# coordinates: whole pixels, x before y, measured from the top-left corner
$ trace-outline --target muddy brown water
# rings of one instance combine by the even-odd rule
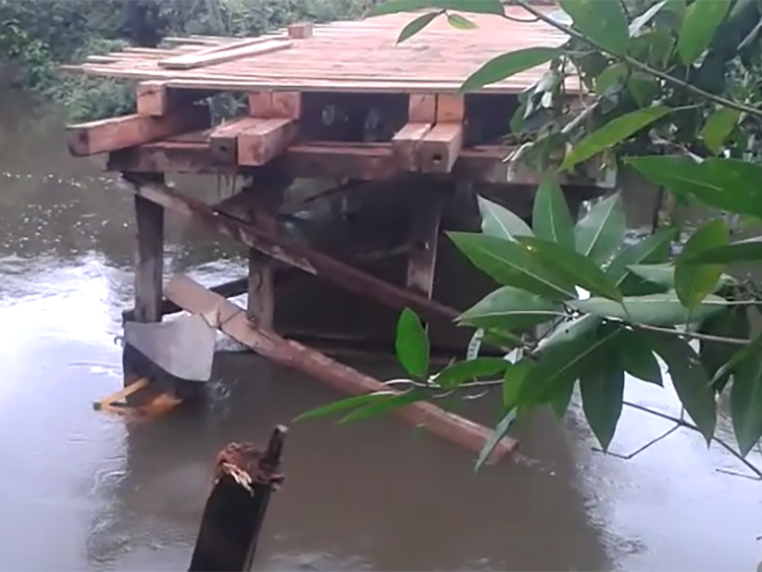
[[[0,458],[0,570],[187,570],[215,452],[230,440],[264,439],[274,423],[287,421],[300,412],[339,396],[310,379],[243,353],[224,351],[217,355],[207,406],[136,427],[92,410],[90,403],[121,387],[121,350],[112,340],[120,331],[120,311],[131,303],[133,230],[131,197],[100,171],[100,162],[68,158],[59,118],[33,110],[8,93],[0,98]],[[629,461],[596,453],[589,433],[576,408],[563,426],[540,414],[520,429],[524,456],[474,476],[468,455],[429,436],[412,436],[409,428],[391,417],[338,427],[330,421],[310,421],[292,426],[284,466],[289,481],[272,503],[254,569],[267,570],[755,570],[762,554],[762,483],[720,471],[749,472],[716,444],[708,449],[697,434],[682,429]],[[167,272],[188,271],[204,283],[220,282],[244,268],[242,252],[229,244],[182,242],[185,230],[173,222],[167,252]],[[670,422],[627,408],[611,451],[628,454],[669,428]],[[638,384],[628,388],[628,399],[674,415],[679,411],[671,391]],[[375,360],[356,364],[382,378],[396,375],[393,360]],[[647,220],[646,208],[636,199],[629,218]],[[490,403],[482,400],[472,413],[490,420]],[[726,420],[720,430],[731,439]]]

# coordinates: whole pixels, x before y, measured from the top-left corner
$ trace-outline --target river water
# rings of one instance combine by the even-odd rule
[[[34,110],[8,94],[0,97],[0,429],[0,570],[187,570],[216,452],[230,440],[265,439],[273,425],[337,396],[309,378],[243,353],[221,352],[216,357],[210,402],[204,407],[138,426],[91,409],[91,403],[121,387],[121,350],[112,339],[120,333],[120,312],[131,302],[133,236],[131,196],[100,171],[100,162],[68,157],[59,118]],[[592,438],[575,409],[563,426],[540,414],[520,429],[524,456],[474,475],[468,455],[429,436],[415,436],[393,417],[339,427],[326,420],[304,422],[291,427],[284,468],[289,480],[272,502],[254,568],[258,570],[756,570],[762,552],[762,483],[726,472],[750,473],[718,445],[708,449],[698,434],[682,429],[628,461],[594,451]],[[166,272],[187,271],[205,283],[221,282],[246,266],[240,249],[207,241],[183,246],[184,229],[170,221]],[[626,456],[669,428],[669,422],[627,407],[611,450]],[[628,399],[674,415],[679,411],[671,391],[642,385],[628,388]],[[381,378],[396,374],[391,360],[358,364]],[[487,419],[488,402],[482,402],[473,413]],[[733,441],[726,421],[720,431]]]

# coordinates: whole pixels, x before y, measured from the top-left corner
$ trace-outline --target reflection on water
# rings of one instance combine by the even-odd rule
[[[245,354],[218,353],[208,404],[149,424],[132,426],[91,409],[90,403],[121,386],[120,348],[111,341],[120,331],[120,311],[130,303],[133,236],[130,196],[99,172],[99,162],[68,158],[56,117],[36,116],[5,95],[0,126],[0,360],[0,449],[6,462],[0,478],[0,568],[10,570],[178,570],[187,567],[216,451],[230,440],[266,438],[272,425],[336,396],[310,379]],[[718,467],[743,472],[743,467],[715,446],[708,450],[699,435],[681,430],[629,461],[595,453],[585,423],[572,413],[565,429],[540,414],[521,428],[524,457],[474,476],[463,452],[426,435],[413,438],[408,428],[392,419],[371,420],[346,428],[322,420],[295,426],[289,436],[285,467],[289,481],[272,503],[255,569],[267,570],[755,570],[762,548],[754,539],[762,532],[762,496],[758,482],[717,473]],[[167,251],[167,272],[189,269],[203,282],[222,281],[245,266],[235,246],[212,243],[181,245],[185,229],[172,223]],[[670,427],[666,421],[628,409],[611,450],[626,455]],[[639,386],[628,398],[677,416],[676,403],[656,387]],[[358,364],[381,377],[395,375],[389,363]],[[472,415],[489,420],[490,402],[474,402]]]

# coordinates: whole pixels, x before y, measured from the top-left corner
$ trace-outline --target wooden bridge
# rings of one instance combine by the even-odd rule
[[[103,56],[91,56],[82,64],[65,68],[72,72],[137,80],[135,114],[69,127],[69,149],[76,156],[107,155],[107,170],[119,172],[134,186],[138,237],[134,309],[127,318],[145,322],[160,321],[164,314],[180,310],[202,311],[216,305],[231,319],[221,329],[265,356],[302,370],[347,393],[363,393],[385,385],[275,334],[276,284],[294,268],[396,310],[410,306],[432,324],[451,321],[460,312],[432,297],[438,240],[445,210],[475,209],[475,191],[509,205],[530,199],[537,174],[503,160],[513,150],[502,142],[521,92],[540,78],[546,69],[532,69],[464,96],[458,90],[464,80],[490,58],[514,49],[562,44],[565,37],[541,22],[523,23],[496,16],[473,16],[476,30],[453,29],[443,17],[403,44],[395,43],[400,31],[415,15],[403,14],[321,25],[299,24],[256,38],[187,37],[165,39],[166,49],[131,48]],[[342,206],[360,196],[359,207],[382,219],[384,212],[404,212],[407,236],[401,242],[407,257],[406,282],[399,285],[359,268],[363,252],[338,255],[286,234],[279,219],[294,179],[334,180],[316,201],[342,199]],[[207,290],[181,277],[162,289],[164,209],[251,248],[248,278]],[[425,403],[401,409],[402,416],[476,452],[488,437],[489,430]],[[233,175],[246,178],[241,191],[219,203],[208,205],[165,183],[164,175],[177,173]],[[248,105],[240,116],[212,126],[209,99],[222,93],[245,93]],[[594,178],[563,181],[572,205],[601,191]],[[246,320],[223,298],[249,292]],[[512,450],[513,442],[506,439],[496,455]],[[393,203],[390,211],[375,208],[383,199]],[[391,257],[401,251],[389,248],[376,256]],[[517,17],[526,16],[520,8],[505,7]],[[394,224],[382,222],[380,231]]]

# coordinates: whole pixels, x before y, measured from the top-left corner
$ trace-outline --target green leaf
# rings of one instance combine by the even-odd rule
[[[558,304],[524,290],[506,286],[491,292],[480,301],[460,315],[456,320],[460,323],[485,328],[499,328],[511,331],[529,328],[563,315],[563,308]]]
[[[406,308],[401,312],[398,322],[395,343],[396,355],[401,365],[410,375],[419,379],[425,379],[428,373],[430,354],[430,348],[427,334],[418,316],[410,308]]]
[[[716,422],[716,405],[714,393],[709,386],[709,380],[708,376],[695,352],[687,342],[675,335],[654,333],[650,336],[655,340],[654,349],[660,355],[667,365],[672,382],[680,401],[709,444],[714,433]]]
[[[752,353],[739,363],[735,369],[733,385],[731,389],[730,402],[731,413],[735,435],[742,456],[746,456],[762,436],[762,354],[758,351]]]
[[[698,330],[699,333],[722,338],[749,339],[751,329],[747,309],[742,306],[730,306],[721,312],[708,318],[701,323]],[[709,375],[714,377],[722,367],[728,364],[738,350],[738,346],[724,343],[706,340],[701,340],[699,354],[702,363]],[[731,368],[726,368],[726,372],[719,375],[717,379],[712,382],[715,392],[721,392],[728,382],[731,372]]]
[[[573,19],[573,27],[599,44],[609,52],[616,55],[622,55],[626,53],[629,41],[629,35],[626,15],[619,0],[560,0],[560,7]]]
[[[602,96],[606,96],[616,92],[623,87],[629,72],[628,66],[621,62],[616,62],[605,69],[595,78],[595,90],[598,95]]]
[[[658,12],[666,5],[669,0],[663,0],[654,4],[639,16],[633,19],[629,26],[628,30],[630,36],[637,36],[645,25],[649,23]]]
[[[598,316],[590,315],[576,317],[572,319],[567,319],[554,328],[552,332],[542,339],[538,345],[537,350],[538,355],[556,346],[568,343],[593,334],[602,322]]]
[[[484,65],[469,76],[460,87],[461,92],[475,91],[487,85],[501,81],[515,75],[546,63],[563,53],[561,49],[549,47],[534,47],[517,50],[500,55],[488,61]]]
[[[644,156],[624,158],[625,163],[629,164],[654,183],[665,187],[678,196],[686,198],[692,195],[709,206],[727,211],[754,216],[762,215],[762,189],[757,185],[750,184],[750,181],[762,180],[762,166],[738,160],[710,158],[699,163],[690,158],[681,156]]]
[[[474,13],[491,14],[503,16],[505,12],[504,7],[500,0],[386,0],[385,2],[377,6],[371,11],[371,15],[375,16],[405,12],[410,12],[425,9],[453,10],[470,13]]]
[[[485,443],[479,455],[475,464],[475,471],[479,470],[490,456],[499,442],[507,433],[512,423],[516,418],[514,410],[511,410],[505,415],[497,425],[492,433]]]
[[[478,204],[482,219],[482,232],[487,235],[510,240],[514,240],[519,236],[533,236],[533,231],[525,221],[509,210],[502,206],[496,203],[477,195]]]
[[[514,364],[509,364],[504,374],[502,389],[502,400],[504,411],[509,412],[517,408],[521,386],[530,368],[528,363],[522,361]]]
[[[564,195],[553,173],[546,173],[541,180],[534,199],[532,218],[533,229],[538,237],[564,245],[574,244],[573,223]]]
[[[465,382],[470,382],[480,377],[502,374],[511,364],[504,359],[496,357],[483,357],[455,363],[448,366],[439,372],[433,381],[446,389],[458,386]]]
[[[626,229],[626,223],[624,211],[621,204],[620,194],[616,193],[594,205],[583,219],[577,223],[574,230],[575,236],[576,250],[584,256],[598,263],[604,263],[620,246],[624,237]]]
[[[660,264],[631,265],[628,267],[630,271],[650,283],[660,286],[665,290],[674,289],[675,285],[675,266],[668,263]],[[713,291],[715,292],[723,287],[729,286],[737,284],[737,280],[726,274],[722,274]],[[692,265],[693,260],[689,261]]]
[[[561,245],[534,237],[520,237],[519,242],[525,245],[530,252],[537,255],[539,259],[543,261],[557,274],[570,282],[587,290],[592,294],[601,296],[615,300],[621,300],[621,294],[611,279],[597,266],[589,259]]]
[[[437,17],[442,13],[440,12],[429,12],[414,19],[405,26],[400,33],[397,39],[397,44],[401,43],[415,35],[421,31],[433,21]]]
[[[627,139],[642,129],[669,113],[671,109],[662,105],[640,109],[627,113],[616,118],[589,134],[578,143],[574,147],[566,156],[561,165],[560,169],[570,169],[577,164],[605,151]]]
[[[448,235],[459,249],[466,255],[473,264],[491,276],[498,282],[504,285],[513,286],[555,300],[574,297],[573,286],[547,269],[543,262],[533,257],[521,244],[481,234],[458,232],[449,232]]]
[[[602,298],[591,298],[584,300],[570,300],[565,303],[574,309],[599,316],[655,326],[671,326],[685,324],[689,317],[689,311],[682,305],[674,291],[670,292],[637,297],[624,297],[623,304]],[[710,295],[690,313],[690,318],[695,321],[699,321],[722,310],[728,304],[725,300],[717,296]],[[622,304],[627,307],[627,314],[623,308]]]
[[[342,424],[369,418],[383,414],[391,411],[426,399],[426,393],[418,390],[414,390],[403,393],[399,393],[395,395],[388,395],[381,399],[365,405],[351,412],[340,420],[338,424]]]
[[[678,36],[677,49],[683,63],[690,66],[709,46],[717,29],[724,19],[731,4],[729,0],[696,0],[688,7],[687,12]]]
[[[702,301],[706,296],[715,291],[723,270],[723,265],[709,264],[699,265],[681,263],[682,257],[677,260],[674,273],[675,289],[680,300],[687,308],[692,308]],[[689,256],[693,253],[700,252],[705,249],[727,244],[729,236],[725,222],[721,219],[715,219],[697,230],[686,243],[683,249],[683,256]]]
[[[677,234],[677,229],[667,229],[651,235],[635,244],[629,245],[617,254],[608,267],[606,272],[618,288],[631,271],[628,266],[664,261],[668,256],[671,244]]]
[[[607,451],[616,429],[623,408],[624,386],[624,372],[616,361],[602,349],[598,354],[599,360],[596,367],[586,370],[580,377],[580,388],[583,410],[589,425],[599,442],[603,451]]]
[[[313,418],[324,417],[342,411],[365,405],[382,400],[390,396],[397,395],[397,392],[389,390],[387,391],[380,391],[354,396],[333,402],[326,405],[308,411],[301,414],[294,418],[293,422],[297,422],[303,420]]]
[[[565,396],[569,390],[569,385],[574,383],[586,369],[594,358],[598,349],[609,342],[618,333],[615,329],[605,335],[599,337],[595,331],[582,335],[567,343],[554,345],[546,348],[539,355],[534,367],[529,371],[521,387],[519,406],[524,407],[529,407],[558,399],[559,395]]]
[[[471,30],[477,28],[476,24],[470,20],[458,14],[448,13],[447,16],[448,22],[452,27],[463,30]]]
[[[703,250],[684,257],[685,264],[728,264],[737,262],[754,261],[762,260],[762,238],[758,237],[748,239],[713,248]]]
[[[716,155],[720,153],[727,139],[735,128],[740,118],[740,111],[723,106],[714,111],[707,119],[702,130],[700,135],[708,149]]]
[[[663,386],[661,369],[655,356],[653,348],[647,335],[640,331],[623,329],[616,341],[619,359],[625,371],[637,379]]]
[[[571,401],[577,379],[570,378],[568,379],[561,380],[558,386],[555,390],[549,402],[552,411],[557,420],[561,420],[565,416]]]

